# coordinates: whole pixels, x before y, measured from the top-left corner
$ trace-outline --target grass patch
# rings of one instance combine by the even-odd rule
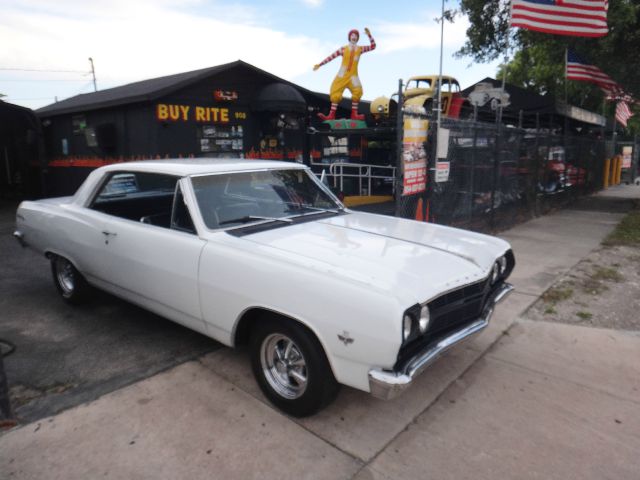
[[[632,211],[616,226],[614,231],[606,237],[602,244],[608,246],[640,246],[640,208]]]
[[[600,281],[607,281],[620,282],[624,280],[624,278],[615,268],[607,267],[597,267],[594,271],[591,277],[593,280]]]
[[[554,305],[560,302],[569,298],[573,295],[573,289],[559,286],[554,286],[547,290],[541,297],[545,303]]]
[[[582,287],[583,291],[584,291],[593,295],[597,295],[609,289],[607,285],[603,284],[602,281],[592,278],[588,278],[583,281]]]
[[[593,314],[589,312],[585,311],[580,311],[575,314],[581,319],[584,320],[590,320],[593,316]]]
[[[544,313],[546,315],[552,315],[556,313],[558,313],[557,312],[553,306],[547,306],[549,307],[545,308]]]

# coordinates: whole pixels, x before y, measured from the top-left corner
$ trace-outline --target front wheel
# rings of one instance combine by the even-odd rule
[[[251,360],[253,372],[262,391],[272,403],[287,414],[297,417],[302,417],[312,415],[330,403],[336,396],[339,386],[334,377],[323,349],[316,337],[304,327],[292,321],[270,319],[259,323],[254,330],[250,341]]]
[[[84,278],[71,262],[62,256],[53,255],[51,258],[51,265],[53,280],[58,291],[64,300],[73,304],[78,304],[85,300],[88,294],[89,286]]]

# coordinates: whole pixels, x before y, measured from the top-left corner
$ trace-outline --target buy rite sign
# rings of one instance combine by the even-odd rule
[[[186,122],[191,121],[206,123],[218,123],[225,124],[231,121],[241,121],[246,119],[246,112],[240,111],[230,112],[229,108],[210,107],[173,104],[156,104],[156,118],[160,121]]]

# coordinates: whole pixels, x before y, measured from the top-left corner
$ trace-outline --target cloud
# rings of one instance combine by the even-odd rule
[[[433,20],[440,15],[433,13],[419,15],[424,20],[416,22],[392,23],[382,23],[377,26],[374,33],[382,53],[389,53],[401,50],[417,49],[429,49],[440,48],[440,24]],[[444,23],[444,45],[448,47],[461,47],[466,38],[466,31],[469,26],[467,19],[457,18],[455,23]]]
[[[317,8],[323,5],[324,1],[325,0],[302,0],[302,3],[309,7],[313,8]]]
[[[183,0],[139,1],[111,0],[96,2],[27,0],[6,7],[0,20],[0,44],[12,47],[0,49],[0,66],[19,68],[89,70],[88,57],[94,58],[99,89],[119,85],[133,81],[208,67],[241,59],[281,77],[291,78],[311,69],[314,62],[326,55],[326,46],[314,39],[257,26],[258,15],[253,10],[216,3],[203,5],[199,0]]]

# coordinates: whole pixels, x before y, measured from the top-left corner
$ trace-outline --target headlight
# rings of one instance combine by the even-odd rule
[[[503,256],[498,259],[498,263],[500,268],[500,275],[504,275],[506,271],[507,267],[507,260],[505,256]]]
[[[406,341],[411,335],[413,328],[413,319],[409,314],[405,314],[403,320],[403,340]]]
[[[425,333],[429,325],[430,319],[430,314],[428,306],[424,305],[426,306],[422,306],[420,311],[419,326],[420,333],[423,334]]]
[[[500,264],[496,261],[493,266],[491,276],[491,283],[494,284],[498,279],[500,275]]]

